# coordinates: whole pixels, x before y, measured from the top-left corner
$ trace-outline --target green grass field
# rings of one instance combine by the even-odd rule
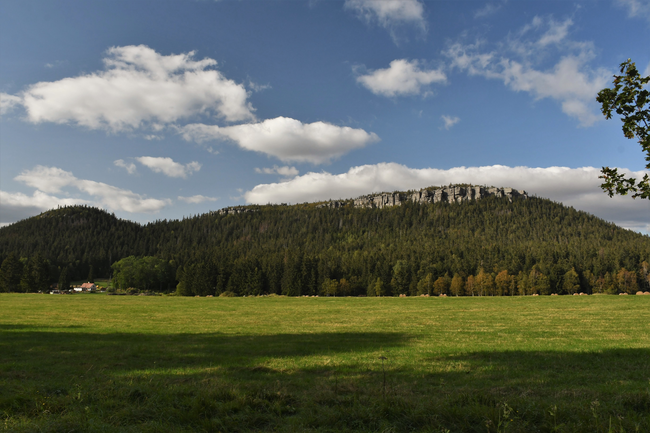
[[[168,431],[308,431],[547,432],[650,432],[650,296],[453,298],[199,298],[112,296],[89,294],[69,296],[2,294],[0,300],[0,425],[7,431],[61,432]]]

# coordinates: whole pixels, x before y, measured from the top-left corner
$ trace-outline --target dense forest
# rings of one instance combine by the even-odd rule
[[[620,228],[586,213],[542,198],[514,199],[491,197],[459,204],[441,203],[419,204],[409,202],[382,209],[360,209],[349,205],[334,209],[316,204],[249,206],[246,213],[228,214],[214,212],[174,221],[161,220],[143,225],[120,219],[103,210],[82,206],[58,208],[0,229],[0,291],[28,291],[60,281],[113,276],[116,287],[172,292],[184,295],[259,295],[263,294],[308,295],[472,295],[567,294],[578,292],[632,293],[650,288],[650,237]]]

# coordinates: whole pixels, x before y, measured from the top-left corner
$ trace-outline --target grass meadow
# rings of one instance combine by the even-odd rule
[[[0,303],[0,428],[7,431],[28,432],[353,431],[384,432],[650,432],[650,296],[501,297],[497,298],[197,298],[114,296],[87,294],[69,296],[1,294]]]

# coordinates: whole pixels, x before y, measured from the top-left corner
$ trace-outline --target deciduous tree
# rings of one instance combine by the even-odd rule
[[[636,138],[646,156],[646,169],[650,169],[650,93],[647,87],[650,80],[650,76],[645,77],[641,76],[636,67],[635,63],[629,59],[620,65],[620,75],[614,75],[613,88],[607,88],[600,91],[596,99],[601,105],[601,110],[607,119],[611,119],[613,110],[621,117],[623,133],[626,138],[631,139]],[[632,177],[626,178],[624,173],[618,173],[617,168],[603,167],[601,177],[605,182],[600,186],[611,198],[614,194],[625,195],[631,192],[633,198],[640,197],[644,199],[650,199],[650,179],[647,173],[640,181]]]

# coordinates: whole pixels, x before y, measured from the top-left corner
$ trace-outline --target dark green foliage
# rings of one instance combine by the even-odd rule
[[[50,285],[49,263],[38,253],[26,261],[22,273],[18,290],[25,293],[32,292],[43,291],[48,289]]]
[[[107,277],[110,272],[108,261],[156,259],[167,266],[166,277],[151,276],[132,284],[139,289],[166,291],[175,289],[182,295],[218,295],[226,291],[239,295],[282,294],[294,296],[323,294],[324,281],[338,295],[378,295],[385,296],[435,294],[434,283],[442,277],[439,287],[450,295],[452,275],[464,280],[453,288],[461,287],[465,295],[534,294],[566,293],[576,290],[587,292],[618,292],[616,277],[622,268],[635,273],[638,287],[647,287],[650,238],[549,200],[532,197],[526,200],[488,198],[460,204],[441,203],[422,205],[407,202],[398,207],[379,209],[360,209],[347,206],[339,209],[317,208],[312,204],[289,206],[258,206],[257,211],[231,215],[210,213],[177,221],[158,221],[144,226],[121,220],[101,210],[85,207],[62,208],[0,229],[0,258],[33,256],[38,252],[59,268],[70,263],[71,280],[86,278],[91,265],[96,277]],[[514,279],[495,285],[497,274],[505,270]],[[468,277],[478,277],[482,268],[484,272],[478,280],[470,283]]]
[[[19,290],[19,286],[23,270],[23,265],[18,259],[15,253],[10,253],[3,261],[0,267],[0,292],[15,292]]]
[[[614,75],[614,89],[607,88],[600,91],[596,99],[601,105],[601,110],[607,119],[612,118],[612,111],[616,111],[621,118],[624,136],[629,139],[637,138],[646,156],[646,169],[650,169],[650,92],[647,86],[650,81],[650,76],[642,77],[639,73],[634,63],[630,59],[620,64],[620,71],[622,75]],[[615,194],[626,195],[631,192],[634,198],[639,197],[650,200],[650,177],[646,174],[639,182],[634,178],[625,178],[625,174],[619,174],[616,168],[603,167],[601,176],[605,181],[601,186],[611,197]]]
[[[70,287],[71,282],[70,281],[69,271],[68,266],[65,266],[61,271],[58,282],[58,286],[57,286],[59,290],[68,290]]]
[[[168,291],[173,284],[173,272],[172,268],[168,262],[160,258],[147,256],[140,258],[129,256],[113,264],[113,287],[124,290],[131,288],[135,288],[147,291]]]

